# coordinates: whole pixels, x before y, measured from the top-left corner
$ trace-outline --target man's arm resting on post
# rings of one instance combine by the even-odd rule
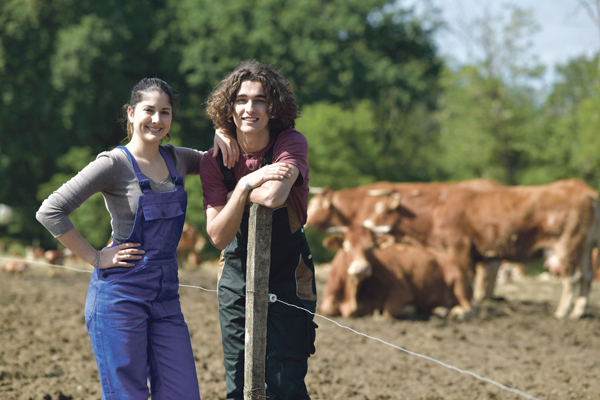
[[[250,203],[257,203],[269,208],[276,208],[284,204],[294,184],[299,176],[299,169],[295,166],[290,164],[292,173],[291,178],[280,180],[270,180],[255,188],[250,192],[249,199]]]
[[[224,249],[233,239],[239,229],[249,193],[253,194],[254,190],[248,190],[247,186],[259,188],[257,201],[264,198],[268,199],[264,204],[258,201],[255,202],[263,205],[274,204],[282,198],[280,205],[286,200],[290,190],[298,175],[298,169],[291,164],[277,163],[265,167],[247,175],[242,179],[238,181],[234,189],[228,197],[227,204],[223,206],[210,207],[205,210],[205,215],[207,223],[207,233],[212,244],[220,250]],[[270,185],[281,182],[286,182],[285,186]]]

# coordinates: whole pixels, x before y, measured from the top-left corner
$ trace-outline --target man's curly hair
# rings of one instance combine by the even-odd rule
[[[206,111],[217,129],[222,129],[233,137],[237,138],[235,125],[232,117],[236,95],[244,81],[261,82],[267,97],[269,122],[268,126],[271,137],[279,135],[283,130],[295,127],[295,119],[300,116],[291,84],[276,69],[269,65],[261,63],[255,60],[248,60],[242,62],[239,66],[220,82],[208,97]]]

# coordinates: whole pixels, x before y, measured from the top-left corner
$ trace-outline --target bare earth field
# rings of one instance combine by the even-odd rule
[[[392,344],[477,374],[541,399],[600,399],[600,285],[594,286],[588,315],[580,321],[559,321],[552,317],[561,289],[558,280],[544,280],[526,277],[497,287],[496,294],[504,297],[505,301],[491,301],[482,305],[477,318],[460,322],[425,316],[412,320],[386,320],[379,316],[350,320],[335,318],[338,323]],[[19,280],[10,274],[0,274],[0,400],[37,400],[100,399],[100,388],[96,366],[85,327],[83,314],[89,274],[62,270],[50,279],[46,266],[31,266]],[[352,332],[317,316],[317,352],[309,361],[308,388],[313,400],[461,399],[519,399],[526,398],[429,360],[420,358]],[[223,399],[225,387],[216,294],[198,289],[182,287],[180,291],[183,309],[191,332],[202,398],[206,400]],[[181,270],[180,283],[214,289],[216,285],[216,266],[206,263],[198,270]],[[318,267],[319,288],[322,294],[327,267]]]

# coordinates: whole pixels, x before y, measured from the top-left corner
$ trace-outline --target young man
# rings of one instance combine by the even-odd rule
[[[308,194],[308,145],[305,137],[293,129],[299,114],[291,86],[273,67],[253,61],[245,61],[222,81],[209,97],[207,111],[217,128],[226,131],[237,139],[243,154],[233,170],[233,176],[222,169],[218,160],[209,156],[203,158],[200,168],[208,235],[214,246],[224,250],[222,254],[223,267],[218,284],[219,309],[226,374],[227,399],[242,399],[244,394],[244,357],[245,293],[249,203],[257,203],[273,209],[269,290],[280,300],[314,312],[316,307],[316,290],[312,258],[303,230],[306,217]],[[304,381],[307,371],[307,358],[314,353],[315,326],[310,313],[275,301],[269,304],[267,331],[267,364],[266,371],[267,393],[270,400],[296,399],[310,399]]]

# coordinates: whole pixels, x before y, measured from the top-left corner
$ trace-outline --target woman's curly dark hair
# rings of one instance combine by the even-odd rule
[[[260,82],[267,96],[269,123],[269,131],[272,137],[280,134],[283,130],[295,127],[295,119],[300,116],[291,84],[276,69],[269,65],[261,63],[255,60],[245,60],[237,68],[221,81],[208,97],[206,111],[217,129],[222,129],[232,136],[237,138],[236,129],[232,116],[234,109],[234,101],[243,81]]]

